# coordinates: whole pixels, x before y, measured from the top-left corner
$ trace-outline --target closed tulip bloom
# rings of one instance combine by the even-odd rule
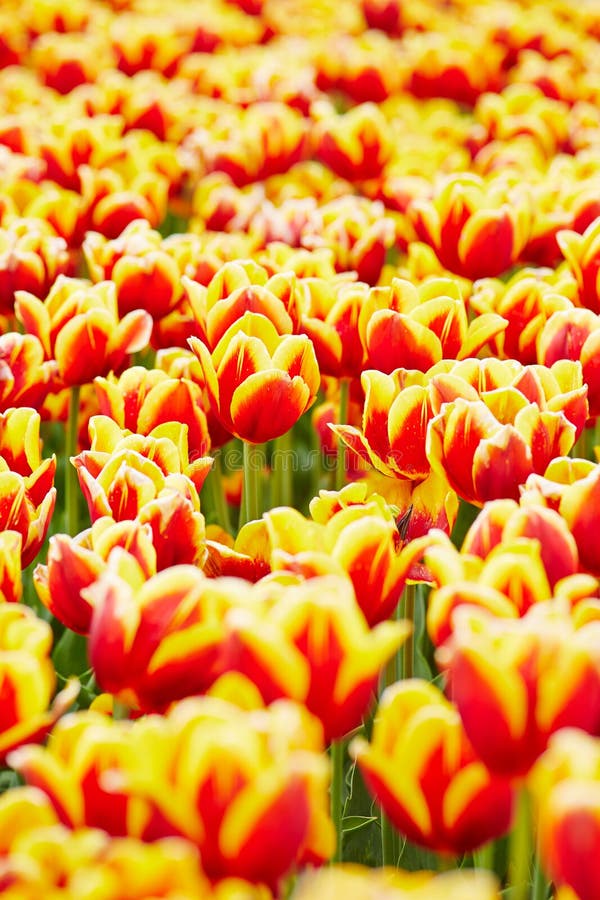
[[[21,537],[21,566],[26,567],[34,559],[43,544],[53,513],[57,490],[53,487],[56,467],[56,457],[42,459],[39,434],[40,422],[39,413],[32,409],[24,407],[10,410],[0,416],[0,516],[0,530],[17,531]]]
[[[544,871],[557,887],[569,888],[573,894],[565,892],[565,899],[575,895],[580,900],[593,900],[600,889],[600,870],[597,851],[600,834],[600,743],[597,737],[592,737],[578,730],[566,728],[552,737],[545,753],[540,757],[529,778],[529,784],[535,801],[539,852]]]
[[[363,369],[365,356],[358,329],[360,312],[368,295],[365,284],[357,284],[341,279],[313,278],[299,283],[298,292],[302,298],[300,331],[309,336],[313,343],[321,374],[338,377],[358,377]]]
[[[588,397],[590,408],[590,416],[597,416],[600,412],[600,316],[588,309],[574,309],[561,312],[555,312],[548,320],[539,335],[537,350],[539,362],[549,367],[560,359],[569,359],[581,362],[584,383],[588,386]]]
[[[581,473],[584,477],[578,477],[569,484],[558,487],[559,494],[558,511],[565,521],[577,545],[581,566],[584,570],[596,575],[600,575],[600,563],[598,557],[597,532],[593,525],[596,500],[600,493],[600,465],[592,463],[586,475],[584,468]]]
[[[428,424],[432,416],[432,410],[426,376],[419,372],[397,369],[390,376],[375,370],[364,371],[361,381],[365,394],[362,425],[361,430],[347,425],[331,426],[333,431],[362,458],[381,473],[393,477],[421,481],[429,475],[431,467],[424,450]]]
[[[568,605],[555,602],[535,604],[521,619],[499,619],[484,611],[465,607],[455,612],[453,636],[438,650],[438,661],[448,680],[448,692],[459,711],[467,733],[476,751],[491,770],[507,776],[525,775],[547,745],[550,735],[561,728],[571,726],[596,734],[600,726],[600,669],[598,647],[598,622],[591,622],[576,630],[570,618]]]
[[[25,291],[18,292],[15,310],[18,317],[28,332],[38,337],[43,346],[47,359],[55,359],[60,377],[66,385],[84,385],[95,377],[123,367],[131,354],[146,347],[151,334],[151,317],[140,307],[119,318],[114,283],[107,281],[94,285],[82,279],[69,279],[59,275],[44,301]]]
[[[321,381],[313,345],[306,335],[278,335],[274,325],[261,314],[248,313],[226,332],[211,354],[206,346],[197,339],[190,338],[190,346],[198,358],[203,370],[212,411],[224,428],[236,436],[250,443],[261,443],[286,433],[314,402]]]
[[[372,103],[365,103],[354,107],[345,114],[324,116],[317,126],[317,151],[320,158],[338,175],[351,181],[361,180],[379,177],[382,169],[391,157],[393,141],[390,126],[380,109]],[[329,109],[324,107],[322,113],[329,113]]]
[[[507,322],[503,330],[491,338],[491,349],[501,358],[515,359],[525,365],[545,361],[538,356],[537,346],[538,336],[544,331],[545,325],[556,311],[573,311],[574,282],[567,278],[551,280],[554,275],[554,269],[540,270],[526,268],[517,272],[506,284],[500,280],[484,278],[475,283],[469,305],[479,316],[494,312]]]
[[[190,379],[169,377],[166,372],[158,369],[146,369],[140,365],[128,369],[120,376],[97,377],[94,382],[100,413],[110,417],[122,428],[138,434],[148,435],[156,426],[174,421],[187,424],[190,455],[193,459],[206,456],[210,449],[210,441],[205,414],[202,407],[202,389]]]
[[[465,536],[462,547],[462,552],[474,554],[485,560],[502,542],[523,538],[531,539],[539,541],[541,558],[550,587],[553,589],[559,581],[577,572],[579,568],[579,556],[576,542],[571,532],[560,515],[553,510],[540,505],[528,504],[519,505],[514,500],[502,499],[486,503]]]
[[[102,689],[113,694],[129,705],[146,712],[163,711],[173,701],[206,690],[225,669],[223,654],[228,631],[226,617],[229,610],[236,605],[235,584],[206,578],[196,567],[183,565],[171,567],[149,578],[131,555],[114,549],[104,572],[82,592],[92,609],[89,631],[89,657],[98,683]]]
[[[24,743],[41,741],[54,723],[68,708],[76,698],[79,688],[77,681],[69,682],[61,692],[55,696],[56,675],[50,656],[52,641],[52,631],[47,623],[37,618],[29,608],[15,603],[2,603],[0,607],[0,692],[3,699],[0,721],[0,758],[4,764],[7,753]]]
[[[32,334],[19,334],[15,332],[10,332],[0,336],[0,369],[2,373],[2,379],[0,383],[0,410],[4,411],[10,408],[27,406],[39,409],[47,396],[58,382],[58,373],[56,361],[45,359],[44,349],[39,339]]]
[[[89,632],[93,608],[82,592],[97,580],[106,568],[109,554],[115,546],[121,547],[135,558],[148,579],[156,570],[156,553],[152,541],[152,531],[149,525],[141,525],[137,520],[117,522],[107,516],[94,521],[93,526],[74,537],[63,534],[53,535],[50,539],[47,562],[36,567],[33,578],[38,596],[46,608],[68,628],[83,635]]]
[[[598,271],[600,267],[600,218],[595,218],[582,234],[568,230],[560,231],[557,236],[557,242],[569,268],[577,280],[579,304],[595,313],[600,313],[600,293],[598,277]]]
[[[295,275],[290,272],[270,274],[266,268],[250,260],[224,263],[216,273],[206,288],[184,275],[182,285],[207,346],[213,349],[229,328],[247,312],[260,313],[271,321],[279,334],[290,334],[297,329],[299,315]]]
[[[61,274],[66,275],[70,273],[71,265],[66,244],[62,238],[55,235],[52,228],[41,219],[17,219],[6,228],[0,228],[0,310],[3,315],[11,315],[14,310],[16,292],[22,290],[27,291],[39,298],[46,295],[55,279]]]
[[[424,552],[424,558],[436,586],[430,595],[427,613],[427,628],[433,643],[439,646],[453,632],[453,615],[455,610],[463,605],[475,606],[486,610],[497,617],[511,619],[523,616],[532,605],[552,599],[553,593],[544,565],[539,541],[522,537],[501,542],[483,559],[464,548],[459,553],[446,535],[432,532]]]
[[[308,691],[303,701],[307,708],[322,721],[326,742],[342,737],[358,725],[372,702],[379,675],[387,662],[404,642],[412,627],[407,621],[382,622],[370,629],[359,609],[348,581],[338,576],[322,576],[296,586],[289,586],[276,604],[269,618],[305,659],[309,674]]]
[[[513,792],[508,780],[492,775],[477,756],[466,735],[459,714],[434,685],[411,679],[388,688],[382,695],[370,742],[357,737],[350,746],[351,755],[355,758],[369,789],[395,827],[410,840],[440,853],[463,854],[506,832],[510,825],[513,805]]]
[[[498,275],[510,268],[517,260],[527,241],[529,234],[531,213],[527,196],[509,190],[500,182],[487,184],[478,176],[464,173],[447,177],[436,190],[432,199],[415,199],[409,207],[409,212],[419,238],[432,246],[442,264],[453,273],[473,279]]]
[[[470,323],[459,285],[451,279],[434,278],[416,288],[407,280],[394,278],[390,288],[371,291],[361,311],[360,322],[361,337],[366,351],[366,367],[389,373],[401,366],[405,369],[415,369],[425,372],[442,359],[462,359],[475,356],[491,339],[497,339],[506,327],[506,320],[493,313],[483,313]]]
[[[430,422],[427,433],[427,455],[435,472],[446,475],[450,484],[459,495],[470,502],[481,505],[486,501],[502,498],[518,499],[520,487],[533,472],[542,474],[553,457],[565,455],[573,445],[587,418],[587,401],[578,384],[577,372],[571,366],[542,372],[539,367],[516,368],[510,384],[505,381],[509,369],[503,364],[497,363],[497,374],[504,383],[490,388],[481,386],[478,392],[466,382],[460,383],[456,375],[463,374],[469,377],[469,360],[431,381],[439,392],[440,411]]]
[[[181,296],[180,272],[176,262],[163,248],[161,235],[152,229],[144,219],[138,219],[126,227],[116,240],[108,240],[98,233],[89,231],[83,244],[83,249],[93,282],[101,283],[108,279],[115,285],[116,302],[120,318],[134,311],[144,309],[154,319],[160,319],[174,309]]]

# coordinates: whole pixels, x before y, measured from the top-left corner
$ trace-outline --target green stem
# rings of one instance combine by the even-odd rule
[[[293,505],[292,452],[292,433],[291,429],[275,440],[272,457],[271,505],[272,507],[283,506],[289,507]]]
[[[398,861],[397,856],[397,849],[396,834],[394,828],[381,808],[380,816],[382,851],[382,860],[383,866],[390,866],[395,867]]]
[[[232,533],[232,529],[228,504],[226,500],[223,484],[223,474],[221,457],[218,451],[214,459],[213,466],[207,477],[205,484],[206,495],[209,502],[209,509],[213,514],[216,522],[230,534]]]
[[[494,840],[489,842],[473,851],[473,861],[475,869],[494,871],[495,844]]]
[[[532,893],[532,900],[545,900],[548,896],[548,883],[545,877],[539,860],[539,856],[536,856],[536,859],[534,871],[534,879]]]
[[[384,866],[397,866],[400,853],[399,838],[397,833],[390,821],[381,807],[380,816],[382,859]],[[381,675],[380,682],[380,696],[386,688],[398,681],[401,676],[400,671],[402,667],[400,655],[401,649],[393,655],[386,665]],[[401,617],[402,598],[396,606],[393,617],[396,621]]]
[[[343,788],[345,753],[345,744],[344,739],[331,742],[330,749],[332,772],[330,795],[330,811],[336,834],[336,849],[331,862],[335,863],[342,861],[342,847],[343,831],[342,827],[343,807]]]
[[[404,644],[402,650],[402,679],[409,679],[413,677],[414,671],[414,624],[415,598],[416,584],[406,584],[403,593],[403,617],[409,621],[413,627]]]
[[[530,865],[532,856],[533,840],[530,797],[525,787],[522,787],[518,793],[516,816],[509,842],[509,868],[508,875],[510,888],[507,894],[508,900],[528,900],[530,893]]]
[[[260,519],[262,512],[262,504],[261,500],[262,494],[261,482],[262,476],[263,450],[262,445],[243,441],[243,502],[240,514],[240,528],[247,522]]]
[[[77,471],[70,461],[70,457],[77,455],[78,435],[78,422],[80,389],[79,385],[73,385],[70,392],[65,451],[65,503],[66,533],[73,537],[78,533],[78,484]]]
[[[349,402],[350,381],[347,377],[340,379],[340,390],[338,420],[338,424],[346,424],[348,416]],[[338,491],[344,486],[346,478],[346,448],[343,442],[338,438],[336,476],[335,486]]]

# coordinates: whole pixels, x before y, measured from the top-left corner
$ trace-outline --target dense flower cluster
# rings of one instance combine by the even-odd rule
[[[501,0],[92,0],[5,0],[0,11],[0,774],[0,893],[11,900],[47,897],[74,900],[281,900],[404,900],[499,900],[596,900],[600,895],[600,160],[600,12],[592,2]]]

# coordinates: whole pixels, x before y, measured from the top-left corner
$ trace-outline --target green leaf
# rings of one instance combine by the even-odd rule
[[[353,762],[346,774],[346,783],[348,787],[348,792],[343,812],[343,823],[361,822],[360,826],[349,829],[343,824],[343,858],[345,862],[354,862],[376,867],[382,865],[381,836],[378,809],[368,792],[356,763]]]
[[[365,816],[353,815],[343,818],[342,823],[342,832],[345,834],[357,831],[363,828],[373,822],[378,822],[378,816]]]

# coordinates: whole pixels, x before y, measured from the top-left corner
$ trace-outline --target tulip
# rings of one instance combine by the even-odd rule
[[[523,538],[533,539],[539,541],[540,553],[549,586],[554,589],[559,581],[577,572],[579,567],[579,557],[576,543],[572,534],[565,526],[564,520],[553,510],[537,505],[519,505],[514,501],[506,499],[493,501],[486,503],[467,533],[462,546],[462,552],[474,554],[485,560],[502,542]]]
[[[193,382],[200,390],[201,398],[198,403],[199,408],[205,415],[210,444],[213,449],[221,447],[231,439],[232,435],[221,426],[212,412],[203,371],[198,359],[190,350],[177,347],[158,350],[156,357],[156,367],[167,374],[171,378]],[[194,388],[193,393],[196,397],[196,392]]]
[[[350,746],[350,753],[356,760],[368,788],[395,827],[410,840],[438,852],[456,855],[471,851],[506,832],[511,823],[513,792],[507,779],[492,775],[478,758],[467,737],[457,711],[432,684],[411,679],[386,688],[381,698],[370,743],[363,738],[355,738]]]
[[[95,582],[106,568],[109,554],[115,546],[121,547],[134,557],[147,578],[156,572],[156,553],[152,541],[152,531],[149,525],[142,525],[136,520],[116,523],[107,516],[95,521],[92,527],[73,538],[63,534],[51,536],[49,545],[47,563],[38,565],[34,571],[33,578],[38,596],[46,608],[68,628],[80,634],[89,633],[93,607],[83,594],[84,590]]]
[[[187,424],[189,449],[192,459],[206,456],[210,448],[206,417],[203,411],[201,389],[196,383],[186,378],[170,378],[164,371],[136,366],[128,369],[118,378],[114,375],[107,378],[96,378],[94,382],[100,413],[113,419],[121,429],[148,436],[159,425],[174,421]]]
[[[371,285],[376,285],[382,275],[387,253],[399,240],[396,221],[387,212],[380,202],[350,194],[333,200],[309,212],[298,236],[298,243],[310,250],[328,249],[332,251],[336,272],[356,271],[358,279]],[[288,201],[287,208],[293,210],[292,201]]]
[[[57,490],[53,487],[56,464],[56,458],[41,459],[41,442],[39,437],[40,415],[32,409],[24,407],[10,410],[0,416],[0,495],[4,498],[0,508],[0,531],[9,530],[18,532],[22,538],[21,564],[24,568],[34,559],[43,544],[54,508]]]
[[[558,244],[570,270],[576,278],[579,290],[579,304],[595,313],[600,313],[600,292],[598,288],[598,271],[600,264],[599,236],[600,232],[600,219],[596,218],[586,229],[582,235],[570,230],[560,231],[557,236]]]
[[[360,502],[346,505],[325,519],[323,511],[323,503],[312,501],[311,512],[316,521],[307,520],[296,510],[281,507],[270,511],[264,515],[268,539],[267,560],[275,571],[289,571],[307,579],[330,572],[348,576],[354,588],[358,604],[369,625],[373,626],[391,616],[398,603],[410,569],[418,555],[418,549],[411,545],[398,552],[399,535],[396,521],[379,496],[375,495]]]
[[[520,487],[533,472],[542,473],[553,458],[566,454],[573,445],[587,415],[582,409],[581,402],[587,405],[579,389],[562,392],[555,378],[550,388],[555,394],[549,396],[536,372],[523,370],[511,385],[481,392],[480,399],[474,399],[473,395],[450,397],[430,423],[427,434],[427,456],[435,472],[445,474],[452,488],[467,501],[480,505],[485,501],[506,497],[517,500]],[[443,375],[437,386],[442,386]],[[458,366],[452,373],[458,374]]]
[[[501,542],[483,559],[469,551],[466,539],[460,554],[454,547],[446,535],[431,533],[429,542],[424,551],[425,562],[436,585],[429,598],[427,616],[427,628],[434,645],[442,644],[453,631],[453,615],[456,609],[466,605],[482,608],[499,618],[513,619],[524,615],[534,604],[550,600],[553,594],[545,568],[539,541],[522,537]]]
[[[568,105],[545,96],[537,86],[529,84],[510,84],[500,93],[494,94],[490,92],[479,99],[477,106],[477,117],[490,138],[502,141],[513,140],[516,136],[529,135],[541,151],[545,159],[551,159],[553,155],[561,150],[568,141]]]
[[[499,619],[484,611],[465,607],[455,612],[453,636],[438,650],[438,663],[447,676],[449,694],[459,710],[466,731],[476,751],[490,770],[508,776],[525,775],[547,745],[550,735],[563,727],[577,727],[596,734],[600,725],[600,673],[598,651],[598,622],[591,622],[575,630],[567,607],[556,602],[535,604],[521,619]]]
[[[219,268],[206,288],[184,276],[182,284],[207,346],[213,350],[229,328],[246,312],[259,313],[270,320],[279,334],[289,334],[296,330],[299,316],[295,277],[289,272],[270,276],[265,267],[249,261],[228,262]]]
[[[481,871],[457,870],[441,874],[421,871],[413,872],[388,867],[380,869],[348,864],[341,866],[331,866],[315,872],[307,872],[302,875],[292,896],[293,900],[324,900],[336,896],[343,896],[351,900],[462,900],[467,897],[471,900],[499,900],[500,896],[496,879],[492,873]]]
[[[28,332],[38,337],[43,346],[47,359],[55,359],[60,377],[66,385],[81,385],[92,381],[94,377],[122,367],[130,354],[144,348],[150,337],[151,319],[145,311],[137,309],[120,319],[117,312],[115,286],[111,281],[92,285],[83,279],[69,279],[59,276],[44,301],[25,291],[17,291],[16,314]]]
[[[489,340],[498,338],[506,326],[505,320],[493,313],[484,313],[469,324],[464,302],[458,285],[452,279],[431,279],[417,288],[404,279],[393,279],[390,288],[386,290],[372,291],[362,309],[359,326],[366,353],[366,368],[392,373],[400,365],[405,369],[415,369],[425,372],[442,359],[462,359],[475,356]]]
[[[364,351],[358,331],[359,316],[367,295],[364,285],[341,280],[314,278],[298,283],[298,295],[302,296],[300,330],[310,338],[313,344],[321,373],[339,378],[359,377],[364,363]]]
[[[237,325],[231,327],[223,336],[212,353],[197,339],[191,338],[189,342],[191,348],[198,358],[204,374],[212,412],[225,429],[248,443],[258,444],[286,433],[315,400],[320,380],[317,362],[311,341],[304,335],[279,336],[271,322],[260,314],[246,314]]]
[[[301,113],[283,103],[273,101],[252,104],[252,109],[240,109],[223,121],[221,132],[217,139],[206,140],[206,133],[192,134],[188,142],[194,146],[205,172],[225,172],[237,186],[244,186],[272,175],[289,171],[290,167],[305,157],[307,152],[307,124]]]
[[[16,603],[0,604],[0,683],[3,700],[0,728],[0,760],[4,763],[7,754],[21,744],[43,740],[47,732],[74,701],[80,688],[76,681],[68,682],[64,689],[55,696],[56,676],[50,657],[52,641],[52,632],[49,625],[36,617],[29,608]],[[48,708],[53,697],[52,707]]]
[[[322,756],[322,735],[318,723],[301,707],[284,700],[268,709],[240,709],[218,696],[193,699],[174,705],[167,716],[123,722],[89,711],[64,718],[54,729],[46,749],[27,747],[11,754],[11,763],[29,783],[46,793],[61,820],[70,827],[100,827],[107,833],[152,841],[178,835],[197,845],[205,872],[211,880],[232,876],[277,888],[280,880],[302,861],[322,862],[332,853],[333,833],[326,811],[327,766]]]
[[[597,533],[592,525],[594,508],[600,487],[600,466],[592,464],[588,473],[582,472],[583,477],[576,478],[571,484],[567,483],[559,489],[559,502],[558,509],[560,514],[564,519],[574,539],[578,549],[581,566],[584,570],[596,575],[600,574],[600,568],[597,551]]]
[[[530,775],[529,780],[536,805],[539,852],[544,870],[557,887],[569,887],[580,900],[593,900],[598,894],[600,883],[596,840],[600,840],[600,749],[598,739],[575,729],[566,728],[552,737],[546,751],[539,759]]]
[[[538,338],[538,361],[544,365],[551,366],[558,360],[563,359],[577,360],[581,363],[584,383],[588,386],[588,397],[591,417],[600,415],[600,374],[598,367],[600,332],[600,316],[587,309],[573,309],[555,312],[547,321]]]
[[[57,379],[57,370],[55,361],[45,360],[43,346],[35,335],[21,335],[15,332],[10,332],[0,336],[0,367],[2,374],[0,401],[0,409],[4,411],[11,407],[20,406],[28,406],[39,409],[47,395],[52,389]]]
[[[215,580],[208,580],[193,566],[174,566],[150,578],[132,558],[113,550],[108,566],[96,581],[83,590],[83,597],[92,607],[89,642],[89,654],[98,685],[130,706],[146,711],[162,711],[173,701],[206,690],[223,670],[222,651],[227,632],[225,620],[226,611],[234,604],[232,593]]]
[[[444,40],[440,40],[433,28],[424,33],[416,34],[408,46],[409,73],[408,88],[415,97],[446,97],[470,106],[482,95],[497,90],[501,75],[502,54],[497,47],[488,42],[486,46],[486,57],[480,66],[475,49],[475,36],[468,32],[455,34],[444,33]]]
[[[304,704],[323,724],[326,743],[338,739],[359,725],[373,698],[379,674],[410,633],[411,626],[407,621],[383,622],[369,629],[347,580],[338,576],[327,575],[311,579],[302,584],[287,586],[279,598],[275,587],[275,605],[267,620],[301,656],[308,675],[307,691],[303,699]],[[249,617],[239,632],[241,641],[247,645],[251,654],[266,667],[269,659],[268,636],[253,635],[252,623]]]
[[[335,116],[330,114],[329,108],[322,108],[323,118],[317,125],[317,137],[318,157],[338,175],[351,181],[363,180],[378,177],[383,167],[392,156],[392,137],[389,125],[380,109],[371,103],[364,103],[354,107],[347,113]]]
[[[413,201],[409,207],[409,213],[419,238],[432,246],[443,266],[459,275],[473,279],[501,274],[516,262],[527,241],[531,216],[527,199],[515,192],[509,192],[499,184],[487,184],[477,176],[470,174],[448,176],[438,187],[432,199],[420,199]]]
[[[372,370],[363,373],[361,383],[365,392],[362,426],[360,430],[348,425],[331,426],[333,431],[366,462],[385,475],[417,481],[423,481],[430,473],[430,464],[425,454],[425,441],[428,423],[432,415],[431,404],[425,376],[420,373],[398,369],[390,375]]]
[[[191,502],[195,510],[200,511],[198,494],[212,464],[212,459],[203,457],[190,462],[187,444],[187,426],[181,423],[171,422],[157,426],[146,436],[132,434],[119,426],[106,416],[95,416],[90,421],[91,449],[72,458],[72,464],[76,467],[80,485],[87,502],[92,522],[101,516],[108,515],[119,521],[136,518],[142,506],[164,495],[163,491],[176,491]]]
[[[0,229],[0,311],[5,315],[11,315],[14,309],[16,292],[22,290],[27,291],[38,297],[46,296],[54,280],[61,274],[69,274],[71,266],[65,241],[54,234],[53,230],[40,219],[24,218],[14,222],[7,228]]]
[[[108,278],[115,284],[116,300],[120,318],[139,309],[147,310],[153,319],[160,319],[173,309],[181,296],[180,273],[176,262],[162,247],[161,234],[152,230],[146,220],[138,219],[127,226],[116,240],[108,240],[98,233],[89,232],[83,244],[83,249],[93,282],[102,283]]]
[[[567,279],[551,281],[554,270],[525,269],[518,272],[505,284],[498,279],[483,278],[474,285],[473,296],[469,299],[470,306],[479,316],[494,313],[502,317],[507,323],[504,329],[490,339],[492,348],[499,357],[514,359],[525,365],[546,361],[538,354],[537,345],[540,334],[545,331],[546,324],[556,312],[567,311],[570,316],[573,309],[573,284]],[[548,364],[552,363],[559,357],[555,356]]]

